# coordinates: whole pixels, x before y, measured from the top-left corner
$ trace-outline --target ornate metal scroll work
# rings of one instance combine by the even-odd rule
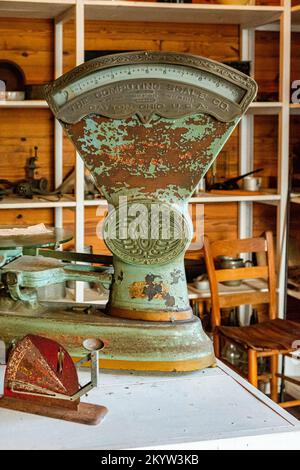
[[[80,65],[45,87],[45,94],[52,110],[56,115],[59,109],[53,98],[56,93],[63,89],[65,85],[88,75],[94,71],[122,65],[159,63],[162,64],[172,64],[186,66],[210,72],[217,76],[221,77],[245,90],[245,94],[243,99],[240,104],[241,110],[241,114],[245,112],[257,93],[257,84],[249,77],[225,65],[203,57],[196,56],[189,54],[181,54],[170,52],[150,52],[143,51],[139,52],[116,54],[96,59]]]
[[[113,210],[106,219],[103,230],[105,242],[110,250],[117,256],[127,263],[132,264],[144,265],[163,264],[167,263],[184,253],[191,239],[191,232],[188,224],[184,216],[173,207],[165,203],[160,203],[148,199],[146,200],[137,200],[129,204],[126,211],[121,205],[117,210]]]

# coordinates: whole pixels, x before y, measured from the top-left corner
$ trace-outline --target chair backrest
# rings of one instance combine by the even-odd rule
[[[272,232],[266,232],[264,237],[235,240],[223,240],[212,242],[209,241],[208,237],[204,236],[204,248],[205,258],[211,293],[212,313],[212,321],[213,327],[221,325],[221,308],[227,308],[242,305],[269,304],[269,316],[271,320],[277,318],[276,297],[276,281],[275,262]],[[240,293],[226,293],[226,295],[219,295],[218,283],[226,281],[244,280],[246,279],[263,279],[267,281],[268,291],[252,291]],[[233,269],[216,269],[216,258],[219,256],[226,256],[235,257],[241,253],[256,253],[259,265],[250,267],[245,267]],[[263,266],[261,261],[263,258],[266,260]]]

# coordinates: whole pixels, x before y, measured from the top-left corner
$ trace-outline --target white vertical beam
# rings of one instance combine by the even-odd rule
[[[254,116],[248,114],[242,117],[239,128],[239,170],[240,174],[253,170],[253,155],[254,125]],[[252,237],[253,231],[253,202],[240,202],[238,205],[238,237],[242,239]],[[255,33],[254,29],[245,29],[241,28],[240,33],[240,56],[241,60],[247,60],[251,61],[251,74],[253,77],[254,69],[255,47]],[[248,324],[252,310],[251,306],[245,305],[241,305],[239,308],[239,317],[241,325]],[[242,253],[241,255],[245,259],[250,259],[250,255],[247,253]]]
[[[284,5],[284,10],[281,16],[280,25],[280,68],[279,72],[280,76],[279,85],[279,98],[282,103],[282,108],[279,117],[279,126],[278,133],[279,137],[278,148],[278,190],[281,196],[281,199],[278,205],[277,212],[277,258],[278,280],[278,287],[279,291],[278,298],[278,312],[281,317],[284,315],[286,282],[285,276],[286,268],[286,248],[288,191],[289,169],[289,123],[290,119],[289,112],[290,90],[290,68],[291,38],[291,0],[281,0],[281,4]]]
[[[253,157],[254,123],[254,119],[253,115],[245,115],[241,120],[239,130],[239,170],[240,174],[253,170]],[[252,236],[253,230],[253,204],[250,202],[239,202],[239,209],[238,232],[239,238],[247,238]],[[254,29],[241,29],[240,36],[240,40],[241,60],[247,60],[251,61],[251,74],[253,77],[254,69],[255,47],[255,33]]]
[[[83,252],[84,248],[84,236],[85,234],[84,225],[84,166],[82,158],[76,152],[76,205],[75,226],[76,248],[76,252]],[[77,0],[75,10],[75,37],[76,43],[75,47],[76,59],[76,66],[84,62],[84,4],[83,0]],[[84,284],[81,282],[76,282],[75,298],[77,302],[82,302],[84,299]]]
[[[54,140],[55,138],[54,146],[55,168],[55,189],[62,183],[63,177],[63,139],[62,128],[57,119],[55,119],[54,130]],[[54,69],[55,79],[62,75],[63,71],[63,23],[55,23],[55,60]],[[63,227],[63,208],[55,208],[55,227]]]
[[[63,24],[68,21],[69,21],[74,18],[75,9],[72,5],[69,9],[65,10],[60,14],[55,17],[55,22],[58,23]]]
[[[253,151],[254,129],[254,115],[245,115],[240,122],[239,133],[239,172],[242,174],[253,170]],[[248,238],[253,236],[253,202],[239,202],[239,213],[238,230],[239,238]]]

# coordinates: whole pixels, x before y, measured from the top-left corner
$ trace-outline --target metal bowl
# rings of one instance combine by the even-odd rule
[[[25,100],[25,92],[23,91],[6,91],[5,94],[5,99],[8,101],[21,101]]]
[[[199,290],[209,290],[209,281],[206,276],[205,278],[202,274],[202,276],[197,276],[199,277],[195,278],[193,282],[196,289],[197,288]]]
[[[245,263],[243,259],[241,258],[225,256],[219,256],[217,259],[218,265],[220,269],[234,269],[241,268],[245,267]],[[233,280],[231,281],[225,281],[221,283],[225,285],[233,287],[240,286],[242,282],[242,280]]]

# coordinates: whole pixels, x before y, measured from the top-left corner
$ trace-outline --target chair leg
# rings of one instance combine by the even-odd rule
[[[220,345],[221,339],[219,334],[217,333],[219,332],[214,332],[213,338],[213,342],[215,355],[218,359],[219,358],[221,357],[221,349]]]
[[[258,370],[257,357],[257,353],[255,350],[249,349],[248,352],[248,379],[251,384],[257,388],[258,386]]]
[[[203,302],[198,302],[197,305],[197,314],[201,321],[203,320],[204,314],[204,306]]]
[[[196,300],[192,299],[190,302],[193,314],[194,315],[197,317],[201,318],[199,312],[199,302]]]
[[[281,404],[284,400],[284,389],[285,383],[284,379],[281,379],[280,384],[279,401]],[[285,355],[282,355],[281,375],[284,376],[285,374]]]
[[[278,355],[273,355],[275,356],[271,356],[270,360],[271,378],[271,398],[274,402],[278,402],[278,378],[276,374],[278,373]]]

